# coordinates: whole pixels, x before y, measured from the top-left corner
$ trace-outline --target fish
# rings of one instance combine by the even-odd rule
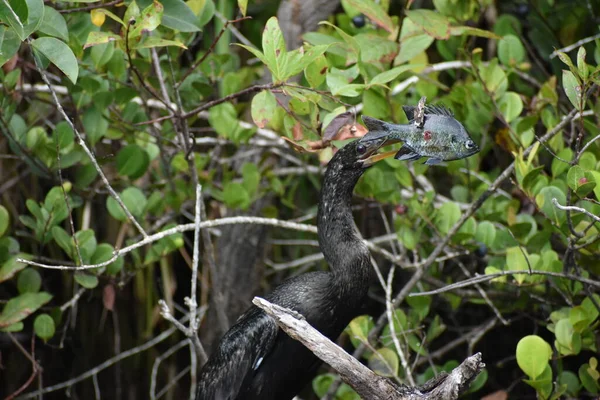
[[[403,106],[403,109],[409,120],[409,124],[393,124],[367,116],[362,117],[363,122],[368,129],[367,134],[360,139],[361,144],[375,140],[380,141],[385,138],[387,144],[402,142],[402,146],[394,158],[400,160],[416,160],[427,156],[426,165],[435,165],[444,161],[459,160],[470,156],[480,151],[479,147],[472,139],[462,124],[456,119],[451,111],[443,106],[437,105],[431,105],[423,107]]]

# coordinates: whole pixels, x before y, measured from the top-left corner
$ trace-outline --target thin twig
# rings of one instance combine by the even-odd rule
[[[561,210],[566,211],[575,211],[583,213],[588,216],[595,220],[596,222],[600,222],[600,217],[597,216],[591,213],[583,208],[574,206],[564,206],[560,204],[556,198],[553,198],[552,201],[553,205]]]
[[[108,191],[121,207],[129,220],[145,238],[148,236],[144,230],[131,213],[114,189],[113,189],[91,150],[86,144],[84,139],[64,110],[46,75],[46,74],[39,64],[39,60],[35,56],[35,62],[36,68],[45,83],[48,87],[52,96],[54,102],[59,112],[78,138],[78,143],[83,149],[88,156],[94,167],[99,174]],[[31,46],[31,42],[29,38],[27,40],[29,45]]]
[[[475,277],[459,282],[453,283],[441,288],[430,291],[415,293],[411,293],[408,297],[413,297],[428,296],[447,292],[456,289],[471,286],[476,284],[490,281],[499,277],[510,275],[542,275],[560,278],[563,278],[584,283],[597,288],[600,288],[600,281],[596,281],[591,279],[581,277],[571,274],[547,271],[533,270],[529,272],[524,270],[513,270],[511,271],[503,271],[491,274],[481,275],[476,275]]]
[[[77,383],[85,380],[99,373],[105,369],[129,357],[133,356],[149,349],[168,338],[177,331],[177,327],[171,327],[152,339],[139,346],[137,346],[119,354],[107,360],[93,368],[79,375],[64,382],[54,385],[32,392],[25,394],[19,398],[24,400],[33,398],[62,389],[70,387]],[[181,324],[187,322],[190,316],[187,314],[178,321]],[[202,312],[201,308],[199,311]]]
[[[551,53],[549,57],[551,59],[555,58],[558,54],[560,52],[568,52],[582,45],[600,38],[600,34],[597,34],[586,38],[584,38],[572,44],[562,48],[556,50]]]

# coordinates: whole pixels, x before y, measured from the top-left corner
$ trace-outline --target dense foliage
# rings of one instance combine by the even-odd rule
[[[364,314],[350,324],[340,342],[378,373],[408,384],[419,384],[443,370],[450,370],[468,355],[480,350],[488,367],[470,387],[478,397],[495,392],[495,398],[591,398],[600,392],[598,360],[600,299],[600,129],[597,118],[600,51],[600,8],[595,1],[543,0],[518,1],[464,0],[403,1],[346,0],[313,31],[303,33],[304,47],[289,50],[275,12],[277,1],[179,0],[128,0],[89,4],[85,1],[1,0],[0,5],[0,327],[0,393],[4,396],[40,392],[111,398],[155,398],[164,387],[174,399],[186,397],[195,378],[199,343],[189,340],[190,356],[174,352],[188,346],[188,338],[165,319],[157,300],[164,299],[174,316],[219,307],[222,293],[215,289],[221,260],[214,254],[221,225],[248,222],[226,218],[234,213],[270,218],[250,222],[273,225],[261,253],[267,268],[250,278],[263,293],[289,275],[325,266],[315,244],[314,226],[297,224],[284,227],[283,220],[313,224],[322,167],[344,140],[364,133],[356,113],[394,122],[407,122],[401,105],[415,105],[420,97],[450,107],[482,149],[476,156],[438,166],[385,160],[368,171],[356,187],[356,220],[374,255],[377,280]],[[305,397],[358,398],[347,385],[340,385],[334,371],[322,371]],[[191,337],[216,329],[211,323],[189,324]],[[195,218],[215,225],[202,227],[202,240],[193,234]],[[194,261],[199,261],[197,301],[194,290]],[[195,212],[197,194],[202,195],[202,212]],[[199,240],[200,256],[192,250]]]

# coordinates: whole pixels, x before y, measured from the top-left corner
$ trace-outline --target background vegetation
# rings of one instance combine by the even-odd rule
[[[356,222],[374,254],[377,277],[363,315],[352,322],[339,342],[379,373],[408,384],[421,383],[479,350],[488,368],[471,386],[473,398],[593,398],[600,392],[598,365],[600,262],[600,152],[598,110],[600,4],[594,1],[544,0],[516,1],[467,0],[399,1],[382,0],[304,1],[151,0],[84,1],[0,0],[0,286],[0,396],[10,398],[46,393],[44,398],[185,398],[193,387],[199,362],[256,294],[265,293],[288,276],[326,267],[316,244],[316,204],[323,167],[342,140],[365,133],[353,116],[331,120],[347,111],[396,122],[407,122],[400,106],[415,103],[422,96],[451,108],[483,150],[473,157],[436,167],[390,160],[369,170],[356,188]],[[325,368],[302,398],[355,399],[356,395]],[[190,312],[201,316],[200,325],[186,322]],[[187,325],[178,330],[170,320],[176,318]],[[201,213],[195,209],[197,194],[201,194]],[[202,226],[202,241],[192,231]]]

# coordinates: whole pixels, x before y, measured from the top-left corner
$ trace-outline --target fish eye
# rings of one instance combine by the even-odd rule
[[[472,140],[469,140],[465,142],[465,147],[470,150],[470,149],[474,148],[475,144]]]
[[[363,155],[365,154],[367,150],[367,146],[363,145],[365,144],[360,144],[356,147],[356,151],[359,155]]]

